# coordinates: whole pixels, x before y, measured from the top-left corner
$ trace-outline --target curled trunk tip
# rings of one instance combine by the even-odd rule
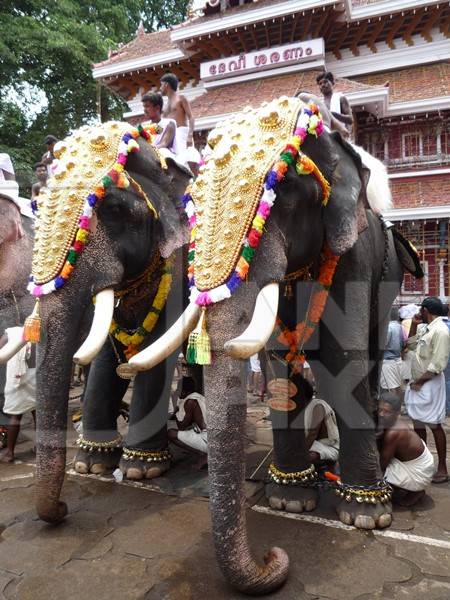
[[[249,595],[260,595],[269,593],[274,591],[281,587],[285,582],[288,576],[289,566],[289,558],[286,552],[281,548],[277,547],[273,547],[264,555],[264,567],[259,566],[251,560],[246,566],[243,573],[233,573],[228,579],[232,585],[240,591]]]

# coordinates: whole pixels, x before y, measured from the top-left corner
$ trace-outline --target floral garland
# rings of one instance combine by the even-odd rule
[[[323,205],[327,204],[330,192],[330,186],[314,163],[299,151],[308,134],[318,137],[324,130],[321,114],[316,104],[311,103],[302,108],[293,135],[283,150],[279,158],[266,176],[261,197],[249,231],[243,243],[242,252],[233,272],[225,283],[210,290],[201,292],[195,287],[194,267],[195,253],[196,221],[195,206],[189,188],[183,198],[183,202],[191,230],[191,234],[188,257],[188,278],[191,291],[190,297],[192,302],[204,307],[220,301],[231,296],[247,276],[250,264],[259,245],[263,233],[264,227],[276,198],[275,186],[283,180],[290,165],[295,163],[303,165],[304,172],[299,174],[312,174],[317,177],[323,193]]]
[[[160,281],[157,292],[150,309],[141,326],[136,329],[133,333],[128,333],[116,323],[113,317],[109,332],[114,337],[122,344],[127,347],[124,352],[127,360],[137,353],[137,348],[151,332],[157,323],[160,314],[165,305],[169,293],[171,288],[173,276],[172,274],[174,261],[173,256],[165,260]]]
[[[317,281],[318,287],[314,292],[304,321],[297,324],[294,330],[289,330],[277,317],[276,330],[277,340],[282,344],[288,347],[290,351],[285,355],[285,360],[291,365],[293,373],[299,373],[305,361],[305,355],[303,351],[304,344],[309,340],[322,316],[340,257],[333,254],[326,243],[323,249],[321,258],[322,260]]]
[[[113,184],[120,188],[129,188],[129,181],[124,171],[127,160],[129,154],[139,152],[139,146],[136,140],[141,136],[147,141],[151,141],[157,130],[157,126],[152,127],[152,125],[144,127],[138,124],[137,128],[132,128],[130,132],[124,134],[119,144],[117,159],[111,170],[102,179],[93,192],[88,195],[85,201],[82,214],[79,219],[74,242],[68,253],[66,260],[58,276],[46,283],[41,285],[35,284],[32,275],[27,289],[37,298],[44,295],[49,294],[61,288],[68,280],[80,255],[84,250],[89,233],[91,220],[94,210],[103,199],[108,188]]]

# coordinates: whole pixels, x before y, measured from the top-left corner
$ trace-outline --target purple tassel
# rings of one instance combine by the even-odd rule
[[[56,277],[54,281],[56,290],[60,289],[65,283],[66,281],[65,279],[59,276],[57,277]]]
[[[94,208],[97,202],[97,197],[94,193],[90,193],[92,194],[89,194],[87,199],[90,207]]]
[[[230,278],[226,283],[226,285],[232,294],[233,294],[242,282],[242,281],[235,271],[233,273]]]
[[[271,170],[268,174],[266,178],[265,184],[267,189],[273,189],[278,182],[277,174],[275,171]]]

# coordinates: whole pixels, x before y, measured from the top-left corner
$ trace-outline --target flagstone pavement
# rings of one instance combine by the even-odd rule
[[[69,515],[60,526],[50,526],[37,519],[33,504],[34,473],[33,432],[29,425],[24,427],[15,465],[0,465],[0,599],[11,600],[151,600],[232,599],[245,598],[226,584],[216,563],[210,531],[207,472],[196,472],[191,461],[184,453],[176,453],[174,467],[167,476],[145,483],[116,482],[112,475],[101,478],[76,475],[69,465],[62,496],[69,506]],[[273,545],[282,546],[290,556],[290,576],[283,588],[270,596],[279,600],[374,600],[379,599],[450,600],[450,484],[432,486],[426,498],[413,510],[396,510],[393,525],[386,534],[359,531],[338,524],[334,511],[335,496],[330,492],[322,492],[323,503],[318,511],[295,519],[289,519],[269,511],[263,496],[263,484],[267,462],[254,473],[271,448],[270,425],[264,418],[266,410],[263,404],[253,404],[248,408],[247,483],[249,539],[255,556],[261,561],[265,551]],[[75,431],[69,426],[69,463],[74,454]]]

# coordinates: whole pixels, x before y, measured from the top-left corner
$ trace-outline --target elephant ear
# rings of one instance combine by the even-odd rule
[[[160,251],[163,257],[168,257],[177,249],[188,243],[190,234],[187,218],[183,207],[182,198],[185,192],[187,186],[192,176],[191,172],[171,158],[166,158],[167,169],[162,173],[165,180],[158,209],[161,226]]]
[[[331,193],[328,204],[324,209],[324,222],[327,241],[332,252],[337,255],[341,255],[348,251],[356,242],[359,234],[368,227],[365,211],[369,206],[366,195],[366,188],[370,173],[368,169],[362,164],[360,156],[336,131],[329,135],[334,154],[333,159],[333,168],[331,180]]]

